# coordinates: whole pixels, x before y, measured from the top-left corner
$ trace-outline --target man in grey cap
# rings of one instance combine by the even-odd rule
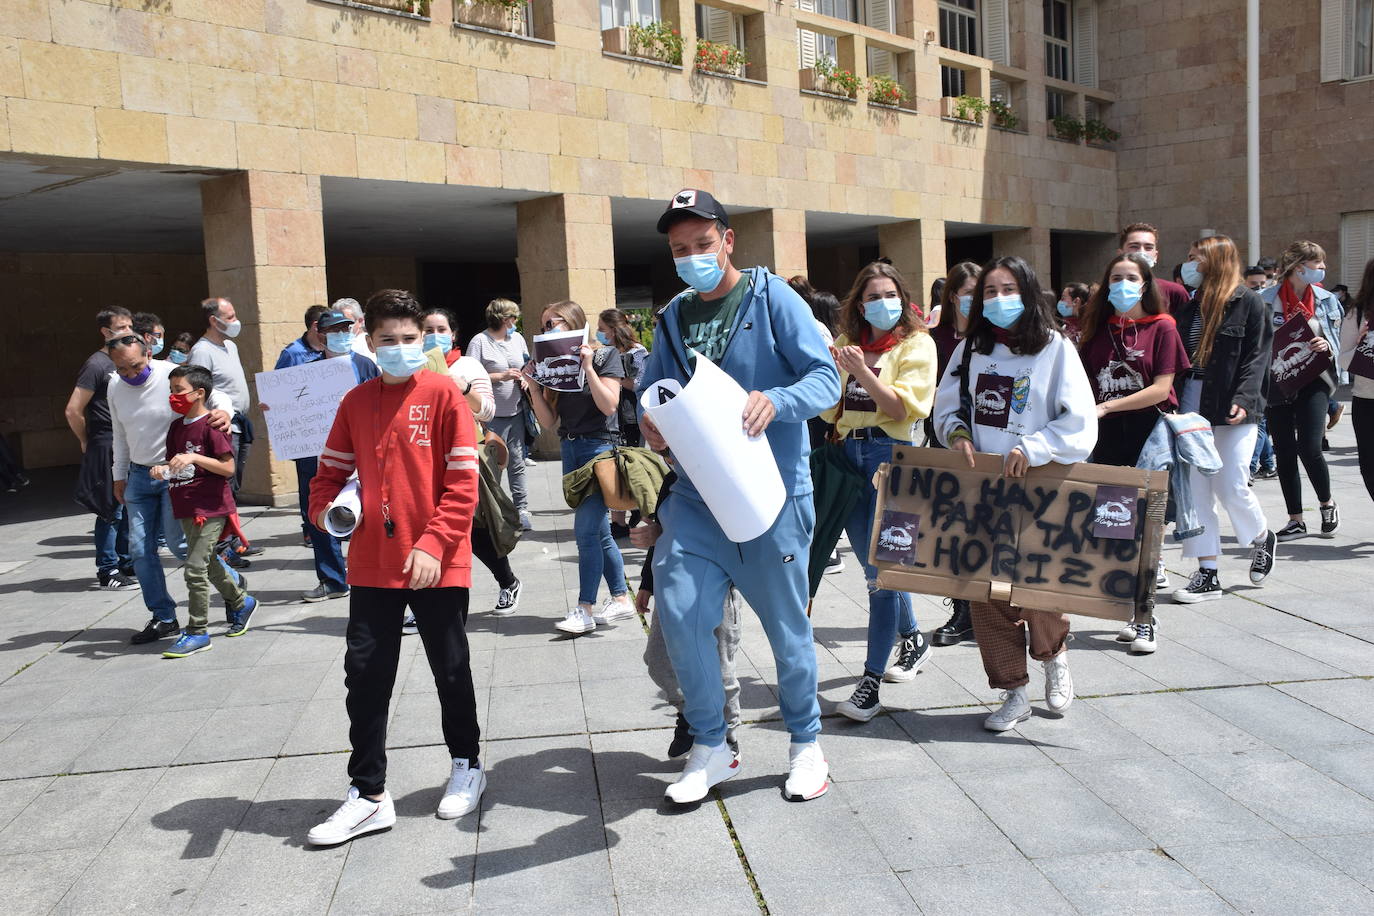
[[[355,382],[359,383],[380,375],[376,364],[353,352],[353,320],[341,311],[328,309],[321,305],[313,305],[304,312],[305,333],[282,350],[274,369],[282,369],[330,358],[348,358],[354,370]],[[308,516],[308,499],[311,483],[318,469],[318,456],[295,459],[298,482],[303,538],[312,549],[318,582],[316,587],[303,594],[303,601],[314,602],[347,596],[346,569],[340,541],[315,526]],[[270,405],[260,404],[262,410],[269,411]]]

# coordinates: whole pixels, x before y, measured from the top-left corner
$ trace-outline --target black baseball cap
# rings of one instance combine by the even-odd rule
[[[317,328],[321,331],[325,331],[329,329],[345,325],[353,325],[353,320],[340,311],[336,310],[330,310],[321,314],[317,321]]]
[[[719,220],[727,229],[729,225],[728,217],[724,208],[710,193],[702,190],[688,188],[680,191],[669,201],[667,208],[658,220],[657,229],[659,233],[666,233],[671,225],[684,214],[710,220]]]

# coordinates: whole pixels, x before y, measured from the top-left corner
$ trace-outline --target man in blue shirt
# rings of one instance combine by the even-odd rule
[[[739,773],[740,762],[725,742],[724,697],[714,632],[721,623],[725,595],[732,582],[761,619],[777,664],[779,704],[791,741],[785,796],[796,801],[817,798],[828,789],[828,767],[815,738],[820,730],[815,648],[806,608],[809,593],[807,571],[814,516],[806,420],[839,402],[839,375],[808,306],[782,279],[763,267],[739,270],[730,262],[736,239],[724,208],[708,192],[686,188],[673,197],[658,223],[658,232],[666,234],[679,276],[689,287],[664,309],[640,383],[641,390],[669,377],[685,385],[692,373],[692,351],[715,363],[749,393],[742,417],[721,420],[742,423],[749,436],[765,435],[789,496],[769,531],[747,543],[731,544],[683,469],[658,513],[663,532],[657,543],[653,569],[662,633],[685,699],[683,711],[695,741],[681,778],[666,790],[668,799],[685,805],[704,798],[712,786]],[[647,414],[640,423],[648,446],[662,452],[667,445]]]
[[[375,363],[353,352],[352,319],[341,312],[328,309],[321,305],[313,305],[305,312],[304,321],[306,329],[303,335],[283,349],[274,368],[279,369],[297,366],[328,358],[346,358],[350,360],[358,383],[377,377],[380,373]],[[300,499],[303,539],[313,549],[318,585],[301,597],[308,603],[347,596],[346,569],[340,541],[315,526],[308,516],[308,494],[318,466],[318,456],[295,459]],[[270,405],[263,404],[261,409],[268,410]]]

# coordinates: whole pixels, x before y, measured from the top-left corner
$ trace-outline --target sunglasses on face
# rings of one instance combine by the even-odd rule
[[[105,346],[108,349],[125,346],[140,342],[143,339],[137,335],[129,334],[108,340]]]

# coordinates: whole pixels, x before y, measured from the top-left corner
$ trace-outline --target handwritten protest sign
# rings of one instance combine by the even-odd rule
[[[1319,353],[1311,348],[1316,336],[1304,315],[1297,314],[1276,330],[1273,342],[1273,358],[1271,364],[1273,379],[1285,396],[1291,397],[1332,365],[1330,353]]]
[[[318,456],[323,448],[340,402],[345,393],[357,384],[351,360],[346,358],[320,360],[293,367],[256,373],[258,400],[263,406],[273,453],[279,459],[292,459]]]
[[[577,350],[587,342],[586,328],[575,331],[555,332],[533,336],[535,369],[534,378],[538,383],[551,390],[563,392],[577,392],[582,390],[585,382],[585,373]]]
[[[1023,479],[1004,478],[1002,457],[979,454],[971,470],[962,454],[938,449],[896,447],[891,464],[884,465],[877,475],[879,499],[870,541],[870,559],[877,568],[880,588],[975,600],[1000,599],[1024,607],[1123,620],[1133,619],[1139,603],[1152,601],[1167,495],[1167,473],[1082,463],[1031,468]]]

